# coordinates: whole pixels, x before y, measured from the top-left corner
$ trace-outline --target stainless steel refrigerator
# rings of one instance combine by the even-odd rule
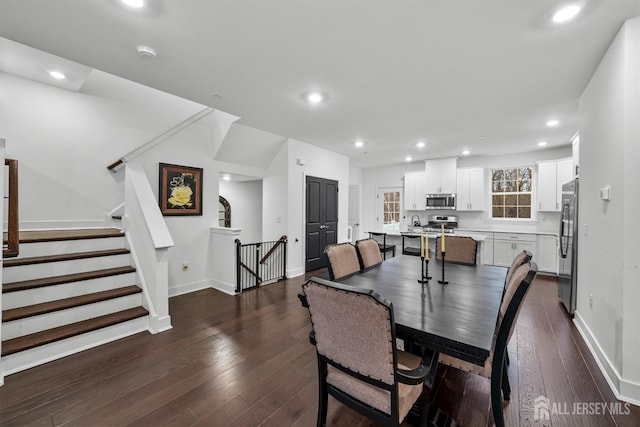
[[[577,264],[578,238],[578,194],[579,180],[577,179],[562,185],[562,203],[560,227],[559,264],[558,291],[559,297],[566,308],[569,314],[573,316],[576,306]]]

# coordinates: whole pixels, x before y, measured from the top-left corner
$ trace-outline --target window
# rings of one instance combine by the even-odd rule
[[[402,207],[401,198],[402,188],[388,188],[386,189],[380,189],[378,193],[378,198],[381,203],[380,211],[378,219],[378,227],[384,231],[387,230],[400,230],[401,208]]]
[[[492,169],[491,179],[492,203],[492,218],[521,219],[531,219],[532,211],[532,174],[533,166],[525,167],[496,169]]]

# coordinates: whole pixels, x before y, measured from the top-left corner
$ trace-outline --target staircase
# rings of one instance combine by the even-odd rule
[[[4,375],[16,372],[148,329],[148,312],[143,306],[143,291],[137,284],[136,270],[131,265],[130,253],[126,247],[124,233],[117,229],[86,230],[73,230],[20,232],[19,258],[4,259],[2,278],[2,342],[0,366]]]

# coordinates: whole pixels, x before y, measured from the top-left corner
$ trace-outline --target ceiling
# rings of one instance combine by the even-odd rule
[[[0,36],[35,48],[241,117],[238,124],[316,145],[350,156],[352,165],[367,167],[401,163],[409,155],[415,160],[459,155],[466,149],[476,156],[533,151],[540,140],[548,141],[547,149],[567,145],[578,128],[578,99],[624,20],[640,15],[640,0],[577,0],[586,6],[574,21],[562,25],[552,24],[550,14],[567,2],[552,0],[375,0],[147,0],[143,9],[130,9],[117,0],[91,1],[62,0],[0,0]],[[329,98],[321,105],[310,106],[302,96],[313,89],[323,91]],[[150,46],[158,52],[155,59],[144,58],[135,53],[138,45]],[[553,117],[561,123],[551,129],[544,124]],[[353,147],[356,139],[365,141],[364,148]],[[420,140],[427,144],[421,150],[415,146]]]

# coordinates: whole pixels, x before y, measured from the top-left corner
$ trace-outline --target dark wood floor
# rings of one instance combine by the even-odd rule
[[[317,393],[315,353],[307,338],[310,327],[307,314],[295,297],[304,278],[297,278],[232,297],[210,289],[172,298],[169,305],[174,329],[157,335],[143,333],[7,377],[0,391],[0,426],[126,426],[315,426]],[[533,400],[540,395],[571,408],[575,402],[612,402],[616,401],[572,323],[557,301],[555,280],[536,279],[522,310],[510,347],[511,363],[509,370],[512,386],[512,400],[504,407],[508,426],[640,426],[640,409],[632,406],[630,415],[554,415],[544,424],[534,420]],[[489,380],[451,369],[441,369],[438,381],[437,404],[466,427],[489,425],[493,423],[489,408]],[[330,399],[329,424],[333,426],[368,426],[371,422]]]

